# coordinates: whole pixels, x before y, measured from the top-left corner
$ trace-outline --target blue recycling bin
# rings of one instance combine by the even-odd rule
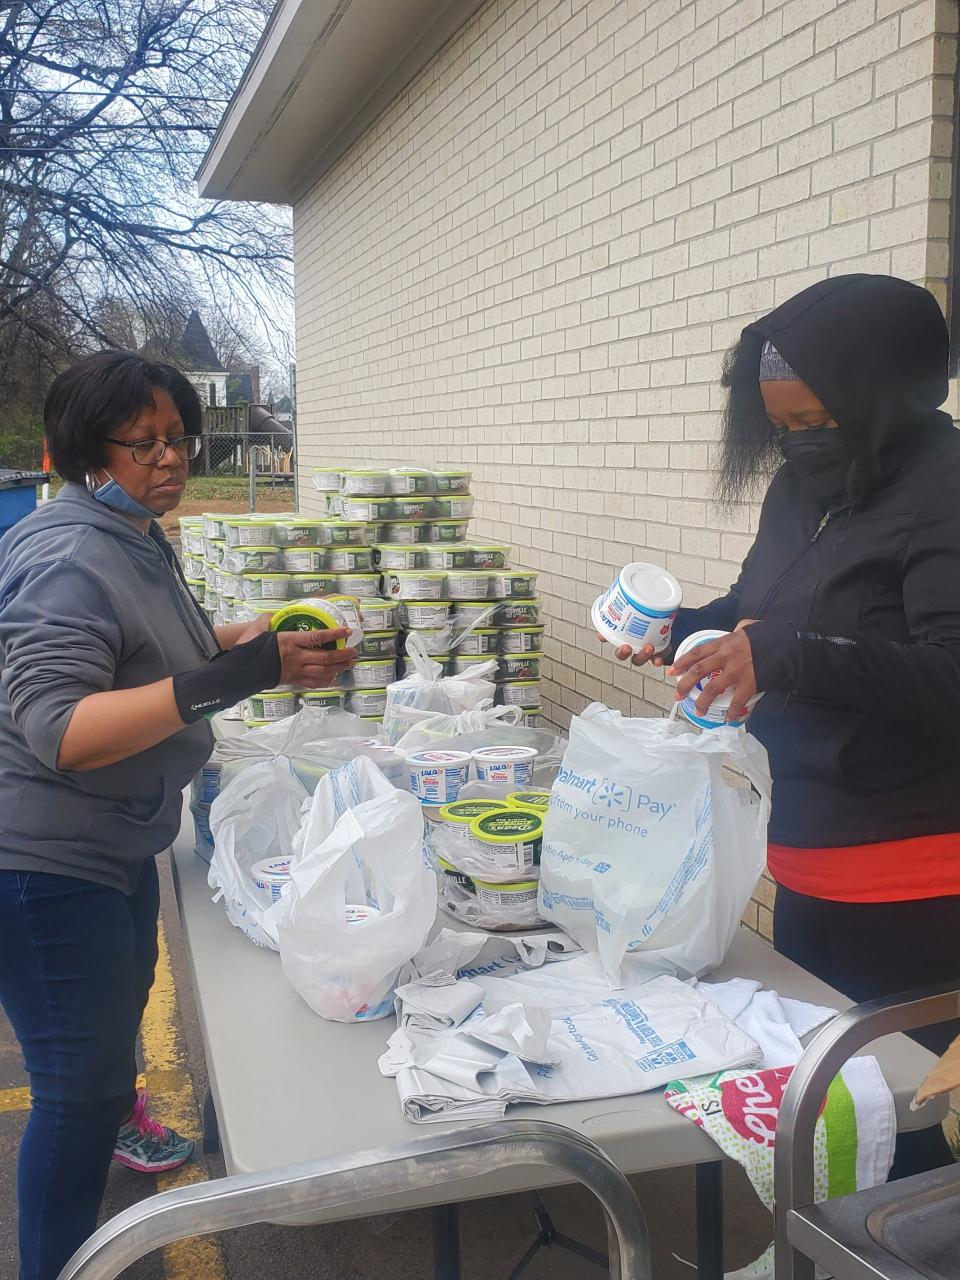
[[[48,474],[44,472],[22,471],[0,468],[0,538],[4,535],[14,524],[35,509],[37,488],[48,481]]]

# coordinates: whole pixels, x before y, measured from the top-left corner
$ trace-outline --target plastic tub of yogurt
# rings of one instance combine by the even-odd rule
[[[326,689],[304,691],[299,694],[302,705],[307,707],[336,708],[342,707],[345,699],[345,691],[341,688],[330,688]]]
[[[191,578],[186,578],[186,583],[194,597],[201,606],[203,606],[205,598],[206,585],[203,579]]]
[[[324,467],[314,467],[311,473],[311,479],[314,489],[321,491],[339,491],[342,483],[342,472],[340,468]]]
[[[201,556],[196,554],[184,554],[181,558],[181,565],[185,578],[190,579],[202,578],[203,568],[203,560]]]
[[[387,543],[400,544],[406,546],[423,543],[428,540],[428,523],[423,520],[390,520],[382,525],[382,541]]]
[[[390,468],[389,477],[389,493],[393,495],[430,494],[434,492],[434,475],[429,469],[413,467]]]
[[[461,634],[453,646],[453,653],[458,656],[466,656],[493,655],[497,653],[500,633],[496,628],[479,628]]]
[[[343,519],[350,521],[358,521],[366,523],[383,521],[391,517],[393,509],[393,499],[385,497],[351,496],[341,495],[340,510]]]
[[[696,708],[696,702],[700,695],[709,684],[712,676],[707,676],[698,681],[687,695],[680,701],[680,711],[688,721],[702,729],[714,729],[726,726],[739,727],[745,723],[745,718],[726,721],[726,715],[730,708],[733,696],[732,692],[725,692],[718,696],[710,705],[705,716],[700,714]],[[675,661],[698,646],[723,637],[731,633],[721,630],[703,630],[691,634],[677,647]],[[757,694],[747,703],[748,711],[754,707],[762,694]]]
[[[499,684],[498,689],[504,705],[525,707],[534,707],[540,704],[540,680],[526,680],[524,681],[507,681]]]
[[[509,785],[517,787],[524,787],[532,784],[535,764],[538,754],[536,747],[505,745],[479,748],[472,752],[478,782]]]
[[[223,564],[225,560],[227,545],[224,539],[205,539],[204,559],[217,564]]]
[[[294,692],[280,689],[264,691],[251,696],[243,702],[244,715],[252,719],[274,721],[290,717],[295,714],[298,708],[298,695]]]
[[[386,688],[364,688],[351,689],[346,691],[346,709],[353,714],[366,718],[371,717],[382,719],[385,712],[387,700],[387,693]]]
[[[327,571],[339,574],[344,573],[369,572],[372,566],[372,553],[369,547],[332,547],[326,550],[325,567]]]
[[[500,650],[502,654],[521,654],[541,651],[543,642],[544,626],[540,625],[507,626],[500,630]]]
[[[456,627],[460,630],[473,627],[494,628],[494,616],[498,606],[492,602],[469,602],[457,601],[453,606]]]
[[[365,572],[336,574],[336,589],[338,593],[350,596],[356,599],[373,597],[377,595],[380,585],[380,574],[374,570]]]
[[[357,644],[364,638],[355,607],[326,598],[301,599],[278,610],[271,619],[271,631],[309,631],[347,629],[349,633],[348,640],[351,647]],[[339,649],[347,646],[347,640],[339,639],[322,647]]]
[[[243,599],[243,576],[226,570],[221,570],[218,587],[222,594],[235,599]]]
[[[444,598],[446,577],[444,573],[424,570],[410,571],[393,570],[384,574],[383,583],[384,594],[392,598],[407,601],[439,601]]]
[[[362,521],[352,521],[340,519],[330,519],[323,522],[319,529],[319,539],[322,544],[341,547],[346,546],[364,546],[367,526]]]
[[[285,520],[277,523],[278,539],[281,544],[288,547],[313,547],[318,544],[323,520],[315,518],[296,517],[290,520]]]
[[[286,601],[289,597],[291,579],[289,575],[278,573],[248,573],[242,576],[242,593],[244,599],[271,600]]]
[[[445,824],[459,830],[469,829],[471,823],[476,819],[488,813],[505,809],[510,806],[504,801],[482,798],[458,800],[440,808],[438,816]]]
[[[516,807],[509,807],[478,817],[470,825],[471,837],[478,850],[500,870],[515,870],[520,873],[530,873],[540,862],[544,825],[543,813]]]
[[[469,569],[474,567],[470,550],[463,544],[439,544],[430,543],[421,545],[423,556],[423,565],[430,569],[440,571],[448,571],[460,569]]]
[[[195,527],[181,527],[181,547],[184,552],[192,555],[201,556],[205,554],[207,541],[201,528]]]
[[[380,631],[398,629],[398,605],[396,601],[381,599],[374,596],[357,598],[356,602],[365,631]]]
[[[522,600],[532,599],[536,590],[537,572],[515,569],[500,571],[492,575],[492,595],[501,600],[515,599]]]
[[[450,651],[450,632],[449,627],[440,627],[438,628],[417,628],[414,633],[421,642],[426,653],[431,656],[438,655],[448,655]],[[404,641],[404,652],[406,652],[406,641]]]
[[[437,519],[429,522],[428,532],[424,535],[424,540],[440,543],[456,543],[463,542],[466,536],[469,521],[465,519]]]
[[[429,518],[433,514],[434,500],[431,496],[421,495],[396,496],[392,498],[393,509],[393,519],[400,521],[422,521]]]
[[[229,549],[224,553],[223,567],[229,571],[239,574],[256,573],[282,573],[284,569],[284,552],[277,546],[237,546]]]
[[[383,689],[396,678],[396,662],[394,657],[358,660],[349,672],[344,674],[344,683],[353,688],[370,688]]]
[[[412,657],[402,656],[399,660],[399,669],[400,675],[404,678],[415,673],[417,669],[415,665]],[[430,654],[433,661],[440,665],[442,669],[442,674],[449,674],[450,655],[445,653]]]
[[[594,603],[591,610],[591,622],[602,637],[617,647],[626,646],[639,653],[649,644],[658,653],[669,648],[672,626],[682,601],[681,586],[673,576],[658,566],[642,562],[634,562],[621,569],[609,588]]]
[[[279,900],[290,881],[290,858],[265,859],[253,864],[250,873],[253,884],[258,894],[268,906]]]
[[[530,599],[510,599],[502,601],[497,605],[494,615],[494,624],[505,627],[533,626],[539,623],[540,617],[540,601],[536,598]]]
[[[417,544],[379,544],[372,548],[373,562],[382,573],[390,570],[409,571],[424,567],[424,553],[422,547]]]
[[[433,515],[442,519],[459,519],[468,520],[473,512],[474,498],[468,494],[458,494],[456,495],[439,495],[435,498]]]
[[[389,485],[389,474],[386,470],[361,468],[344,470],[341,475],[341,492],[345,495],[381,496],[388,493]]]
[[[542,654],[538,652],[533,652],[522,654],[505,654],[500,656],[498,666],[498,678],[503,681],[518,681],[539,680],[541,675],[540,666]]]
[[[229,517],[224,522],[225,541],[228,546],[260,546],[279,543],[279,530],[276,521],[255,517]]]
[[[289,581],[288,598],[293,599],[308,598],[327,595],[336,592],[339,580],[337,575],[320,572],[290,574]]]
[[[217,513],[203,513],[201,518],[203,533],[207,538],[216,539],[225,539],[224,522],[227,516]]]
[[[491,655],[458,655],[451,656],[449,664],[451,674],[458,675],[467,673],[479,665],[491,662]]]
[[[394,662],[397,654],[399,630],[385,630],[377,632],[368,631],[359,645],[358,650],[361,659],[389,658]]]
[[[301,547],[285,547],[283,554],[284,568],[286,572],[304,574],[324,572],[327,568],[327,550],[321,546]]]
[[[524,929],[540,926],[544,923],[537,913],[538,885],[537,880],[506,883],[491,883],[474,879],[478,910],[484,927],[503,930]]]
[[[460,790],[468,782],[471,765],[471,753],[452,750],[429,750],[407,754],[410,791],[425,804],[444,805],[457,800]]]
[[[486,570],[462,569],[447,572],[447,593],[452,601],[482,601],[491,597],[491,587],[495,585],[498,575]]]
[[[468,492],[472,476],[470,470],[456,469],[433,470],[435,493],[442,494],[460,494]]]
[[[439,629],[447,626],[451,607],[450,601],[441,600],[412,600],[400,602],[399,619],[402,626],[412,629]]]
[[[474,567],[492,570],[501,570],[509,567],[510,552],[511,548],[507,544],[467,544],[466,549],[469,553],[471,562]]]

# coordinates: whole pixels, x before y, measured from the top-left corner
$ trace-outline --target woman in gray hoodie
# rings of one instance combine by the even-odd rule
[[[19,1153],[20,1280],[51,1280],[94,1228],[111,1158],[144,1172],[170,1169],[190,1157],[193,1144],[151,1118],[136,1087],[135,1041],[157,959],[158,884],[154,856],[169,845],[179,826],[182,790],[211,752],[210,714],[280,682],[311,688],[327,687],[356,657],[354,650],[325,648],[346,633],[271,633],[267,621],[212,628],[190,595],[173,552],[154,518],[175,509],[183,494],[189,462],[199,452],[201,411],[196,393],[181,373],[131,352],[109,351],[90,357],[59,376],[50,389],[44,415],[49,452],[66,484],[57,497],[20,522],[0,542],[0,1001],[18,1038],[30,1080],[32,1108]]]

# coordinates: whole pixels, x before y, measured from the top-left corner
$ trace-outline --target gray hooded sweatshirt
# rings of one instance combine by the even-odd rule
[[[67,484],[58,496],[12,527],[0,544],[0,869],[69,875],[132,893],[143,861],[168,847],[179,828],[182,789],[210,754],[213,735],[203,719],[153,747],[110,766],[80,773],[57,768],[61,739],[77,702],[95,692],[139,687],[203,665],[219,651],[213,632],[189,593],[168,542],[155,522],[144,535],[126,518],[97,503],[81,485]]]

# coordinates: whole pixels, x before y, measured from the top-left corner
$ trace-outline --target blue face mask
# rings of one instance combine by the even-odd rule
[[[92,471],[87,477],[87,487],[92,497],[112,510],[135,517],[152,520],[159,514],[148,509],[128,494],[107,472],[108,480],[97,487]]]

